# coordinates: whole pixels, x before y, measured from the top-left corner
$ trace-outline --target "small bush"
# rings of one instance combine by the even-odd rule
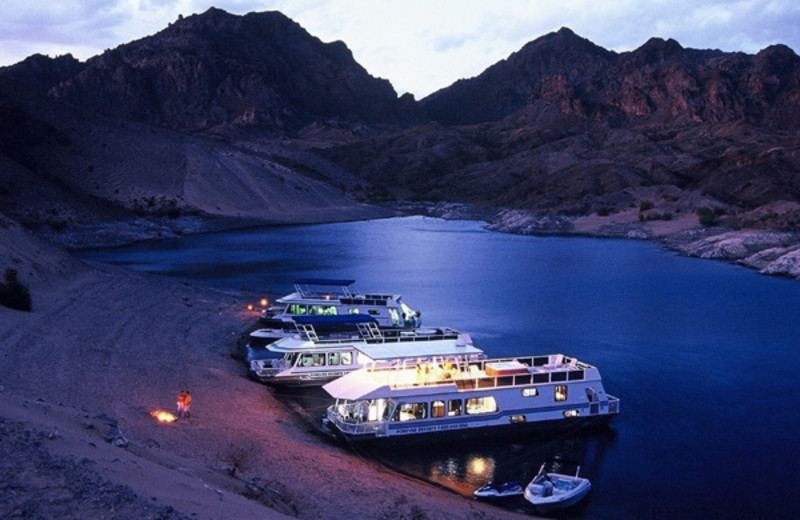
[[[646,200],[645,201],[641,201],[639,207],[639,211],[642,212],[652,209],[654,207],[654,203],[652,201]]]
[[[7,268],[5,272],[5,283],[0,283],[0,304],[13,309],[23,311],[32,311],[32,303],[30,293],[28,287],[21,283],[17,277],[17,271],[12,268]]]
[[[716,213],[711,208],[705,207],[701,207],[696,210],[699,220],[700,224],[705,227],[711,227],[717,225],[719,221]]]

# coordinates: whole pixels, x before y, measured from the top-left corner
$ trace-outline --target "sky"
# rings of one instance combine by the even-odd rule
[[[800,53],[800,2],[796,0],[442,0],[46,0],[4,1],[0,5],[0,66],[12,65],[36,53],[55,57],[69,53],[82,61],[119,45],[157,33],[182,16],[201,13],[214,6],[234,14],[267,11],[281,11],[323,42],[341,40],[349,47],[355,58],[371,75],[389,80],[398,95],[409,92],[419,99],[462,78],[471,78],[539,37],[564,27],[602,47],[619,52],[634,50],[652,37],[673,38],[685,47],[755,54],[769,45],[781,43]]]

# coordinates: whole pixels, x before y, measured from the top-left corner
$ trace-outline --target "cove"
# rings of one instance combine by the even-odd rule
[[[800,452],[797,448],[800,353],[800,284],[796,281],[758,275],[754,271],[727,263],[681,257],[649,242],[593,238],[521,236],[488,232],[480,222],[408,217],[348,223],[276,227],[191,236],[113,249],[82,251],[77,256],[201,284],[278,296],[290,292],[295,277],[353,278],[360,289],[401,293],[408,304],[421,311],[424,324],[450,326],[471,334],[475,343],[493,357],[562,352],[599,366],[607,392],[621,398],[621,413],[608,432],[510,443],[502,440],[471,446],[433,446],[429,449],[384,454],[384,463],[467,494],[489,480],[530,479],[544,459],[562,457],[582,463],[582,474],[592,479],[593,490],[579,518],[795,518],[800,505],[797,493]]]

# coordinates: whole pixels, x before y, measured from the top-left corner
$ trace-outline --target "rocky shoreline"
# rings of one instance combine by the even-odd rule
[[[796,233],[749,229],[733,230],[722,227],[702,227],[695,216],[691,215],[664,222],[643,222],[631,211],[613,218],[609,217],[569,217],[533,214],[521,211],[501,211],[486,228],[495,231],[531,235],[575,235],[610,238],[621,238],[659,241],[667,248],[685,256],[734,262],[755,270],[761,274],[784,277],[800,280],[800,234]]]
[[[800,233],[755,229],[732,230],[722,226],[702,227],[694,214],[689,214],[666,221],[642,221],[634,210],[603,217],[595,216],[570,217],[557,215],[544,215],[521,210],[488,211],[462,204],[450,203],[417,203],[377,207],[372,218],[383,218],[402,215],[423,215],[452,220],[466,219],[484,221],[489,231],[527,235],[553,235],[652,240],[660,242],[667,248],[684,256],[732,262],[751,268],[762,274],[800,280]],[[138,241],[176,238],[186,235],[273,225],[279,223],[253,218],[192,216],[175,219],[138,217],[133,219],[98,222],[81,225],[71,225],[68,230],[54,230],[48,227],[41,227],[35,234],[70,250],[124,246]]]

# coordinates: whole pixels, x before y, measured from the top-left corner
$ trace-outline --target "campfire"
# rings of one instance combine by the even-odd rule
[[[150,415],[158,421],[165,423],[169,423],[173,422],[178,418],[173,414],[163,410],[154,410],[150,412]]]

